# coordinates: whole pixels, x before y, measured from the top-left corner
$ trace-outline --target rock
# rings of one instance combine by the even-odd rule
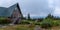
[[[33,29],[36,30],[42,30],[42,28],[40,26],[36,25],[37,26]]]

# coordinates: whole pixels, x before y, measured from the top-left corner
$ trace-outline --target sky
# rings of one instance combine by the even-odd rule
[[[44,17],[48,15],[50,13],[55,16],[60,16],[60,3],[59,5],[60,0],[0,0],[0,7],[7,7],[7,8],[13,5],[18,2],[20,6],[23,16],[27,16],[27,14],[30,14],[31,17],[38,16],[42,17],[40,16]]]

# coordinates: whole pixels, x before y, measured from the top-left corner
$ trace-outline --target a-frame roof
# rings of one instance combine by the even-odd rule
[[[17,8],[18,8],[21,15],[23,18],[23,16],[22,12],[18,3],[17,4]]]
[[[15,4],[7,8],[1,7],[0,8],[0,16],[9,17],[11,16],[16,7],[18,8],[21,14],[22,14],[18,3]]]

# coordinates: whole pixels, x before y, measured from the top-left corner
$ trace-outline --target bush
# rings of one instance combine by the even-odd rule
[[[42,26],[40,27],[44,28],[48,28],[52,27],[51,23],[44,22],[46,23],[43,22],[39,24]]]
[[[51,28],[53,23],[53,20],[47,19],[46,19],[44,20],[40,23],[40,26],[43,28]]]
[[[0,18],[0,24],[7,24],[11,23],[11,21],[5,18]]]
[[[57,21],[53,21],[52,26],[59,26],[59,22]]]
[[[57,21],[50,19],[47,19],[43,20],[40,24],[40,26],[43,28],[48,28],[54,26],[59,26],[60,25],[59,21]]]
[[[21,24],[30,24],[30,22],[26,21],[21,21],[20,25]]]
[[[37,25],[41,25],[40,24],[39,22],[37,22],[33,24]]]

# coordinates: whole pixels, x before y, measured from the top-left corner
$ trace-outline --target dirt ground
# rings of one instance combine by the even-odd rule
[[[11,26],[7,26],[0,28],[0,30],[34,30],[35,27],[29,27],[29,25],[15,25]],[[42,30],[60,30],[60,26],[55,26],[57,27],[53,27],[50,29],[45,29],[39,28]]]

